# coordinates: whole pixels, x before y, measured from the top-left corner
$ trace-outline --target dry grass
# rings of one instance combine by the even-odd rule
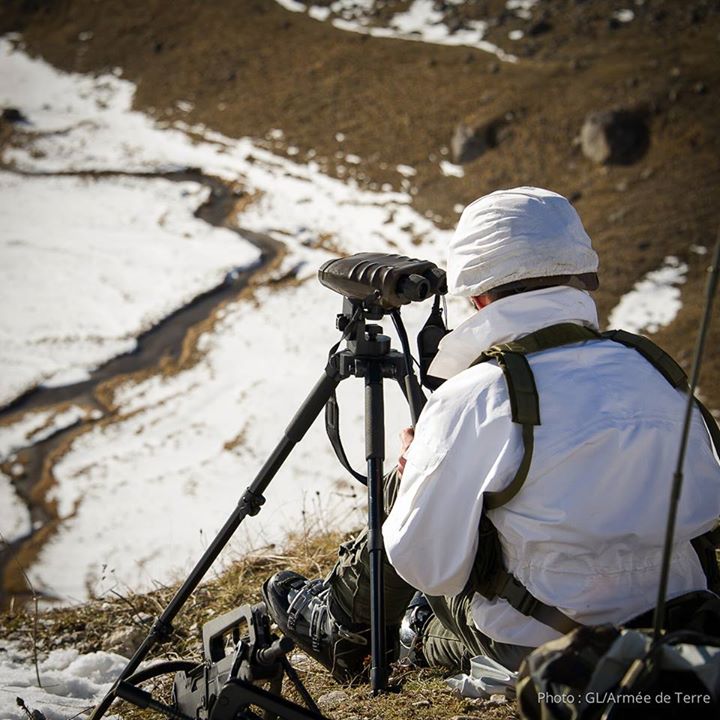
[[[339,533],[292,536],[282,550],[247,556],[237,561],[224,574],[201,585],[176,619],[174,639],[158,649],[153,656],[159,659],[182,659],[200,660],[200,634],[202,625],[210,619],[239,605],[261,601],[260,588],[265,579],[278,570],[290,568],[310,577],[324,575],[333,565],[339,543],[344,539]],[[316,701],[331,692],[342,691],[345,695],[320,702],[326,716],[340,720],[385,718],[391,720],[403,718],[436,719],[466,716],[491,720],[505,720],[516,717],[513,705],[501,702],[468,700],[455,696],[443,682],[443,672],[421,668],[417,670],[396,669],[393,678],[398,691],[373,698],[367,685],[342,687],[335,683],[328,672],[312,660],[306,658],[296,663],[296,669]],[[107,649],[109,636],[116,628],[138,626],[146,629],[170,600],[176,588],[168,586],[146,594],[109,595],[76,607],[52,609],[41,613],[37,619],[36,645],[41,654],[57,648],[73,647],[84,653]],[[31,649],[33,643],[33,628],[36,618],[31,608],[0,614],[0,634]],[[147,717],[146,713],[125,704],[119,704],[113,710],[126,720]],[[170,677],[145,686],[167,700],[171,682]],[[288,697],[299,702],[291,687],[286,689]]]

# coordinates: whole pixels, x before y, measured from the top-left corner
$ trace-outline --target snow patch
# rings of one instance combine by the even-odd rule
[[[110,425],[98,424],[77,438],[54,470],[57,482],[52,491],[63,522],[28,573],[37,586],[68,601],[84,599],[89,585],[97,593],[117,586],[147,589],[156,581],[169,582],[193,565],[281,436],[282,430],[323,371],[328,349],[339,338],[333,323],[342,299],[316,282],[318,265],[337,254],[364,251],[395,252],[441,261],[449,234],[411,208],[409,193],[367,191],[323,174],[315,161],[305,164],[274,154],[247,139],[232,139],[199,125],[178,122],[166,129],[131,108],[134,85],[112,76],[89,77],[62,73],[0,42],[0,99],[23,109],[40,131],[28,145],[6,152],[4,159],[32,172],[107,170],[152,173],[169,168],[193,167],[240,184],[251,199],[237,220],[247,230],[267,234],[283,242],[288,252],[271,280],[292,278],[292,282],[257,288],[253,300],[229,304],[211,332],[199,338],[203,354],[192,368],[173,376],[126,382],[117,392],[118,419]],[[152,178],[19,178],[15,175],[5,180],[10,188],[16,179],[31,196],[46,192],[63,220],[62,197],[77,210],[82,200],[95,206],[109,194],[122,196],[122,205],[104,204],[105,213],[81,215],[90,225],[44,235],[38,245],[50,256],[77,253],[76,267],[66,264],[76,281],[62,284],[59,296],[41,288],[45,304],[65,304],[78,310],[63,317],[62,322],[94,323],[98,334],[106,325],[96,313],[105,312],[118,340],[133,341],[132,317],[145,319],[138,306],[166,307],[184,298],[173,284],[182,282],[168,269],[179,261],[183,288],[186,270],[214,272],[211,262],[192,253],[199,237],[208,256],[231,259],[234,268],[250,248],[237,237],[222,238],[211,228],[190,228],[192,209],[205,198],[206,189]],[[261,515],[244,523],[224,558],[282,539],[289,528],[337,526],[347,530],[364,523],[363,486],[348,482],[327,441],[321,418],[295,450],[267,490],[267,503]],[[356,468],[364,465],[363,383],[348,380],[340,390],[345,444]],[[398,430],[408,422],[408,409],[398,389],[387,383],[388,463],[395,462]],[[404,312],[411,335],[424,322],[430,306],[414,304]],[[144,295],[126,278],[145,271],[133,265],[142,262],[164,276],[143,280]],[[140,237],[152,222],[152,237],[132,245],[133,230]],[[55,370],[78,366],[77,357],[68,355]],[[38,322],[53,309],[38,305]],[[98,279],[96,265],[107,275],[104,286]],[[19,233],[33,233],[17,218]],[[16,343],[23,342],[24,326],[17,329]],[[176,247],[190,248],[180,259]],[[68,327],[62,337],[80,334]],[[86,359],[91,347],[77,350]],[[173,236],[155,241],[165,230]],[[109,232],[114,242],[102,245]]]
[[[0,548],[3,543],[10,543],[28,534],[32,529],[29,511],[16,492],[10,477],[0,471],[0,507],[4,510],[0,516],[0,532],[2,536],[0,540]]]
[[[340,30],[370,35],[377,37],[416,41],[433,44],[473,47],[495,55],[501,60],[507,62],[517,62],[517,58],[499,47],[483,39],[487,31],[488,22],[480,20],[467,20],[461,28],[452,30],[445,24],[443,12],[436,8],[435,0],[412,0],[405,11],[394,14],[385,27],[371,24],[371,13],[374,9],[375,0],[337,0],[328,6],[301,3],[294,0],[275,0],[282,6],[291,12],[307,12],[310,18],[323,22],[329,20],[334,27]],[[518,9],[517,14],[523,17],[523,9]],[[524,2],[529,8],[533,3]]]
[[[77,379],[111,358],[134,349],[136,336],[204,291],[222,283],[228,269],[255,262],[260,253],[229,230],[218,229],[193,216],[194,211],[208,196],[210,191],[196,183],[126,177],[106,177],[92,181],[79,177],[24,177],[0,171],[0,211],[5,219],[0,245],[3,261],[0,267],[0,365],[3,369],[0,385],[0,405],[38,383]]]
[[[407,178],[415,176],[417,174],[417,170],[413,167],[408,165],[402,164],[398,164],[396,167],[397,172],[403,176]]]
[[[440,163],[440,168],[444,176],[463,178],[465,174],[464,168],[462,166],[452,163],[448,161],[442,160]]]
[[[654,333],[674,320],[682,307],[680,287],[685,281],[688,270],[687,264],[672,256],[667,256],[659,269],[649,272],[644,278],[637,282],[631,291],[623,296],[609,315],[608,322],[610,328],[617,328],[637,333],[642,332]]]
[[[13,452],[21,448],[40,442],[59,431],[71,426],[86,416],[87,412],[84,408],[77,406],[71,406],[60,412],[54,410],[38,411],[27,413],[15,422],[0,426],[0,462],[9,459]]]
[[[101,651],[82,655],[75,649],[53,650],[37,664],[43,688],[37,686],[36,670],[29,652],[24,651],[16,644],[3,641],[0,645],[0,707],[3,711],[2,717],[8,720],[26,720],[27,716],[15,702],[15,697],[21,697],[30,709],[42,712],[48,720],[63,720],[81,715],[101,699],[127,663],[126,657]]]
[[[631,9],[620,9],[612,12],[612,18],[622,23],[628,23],[632,21],[635,17],[634,11]]]

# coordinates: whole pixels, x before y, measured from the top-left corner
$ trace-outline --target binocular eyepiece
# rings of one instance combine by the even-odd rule
[[[423,301],[436,294],[443,294],[447,292],[446,273],[432,262],[414,259],[405,256],[381,253],[358,253],[347,257],[331,260],[323,264],[318,271],[319,281],[325,286],[353,301],[367,301],[386,310],[390,310],[415,301]]]

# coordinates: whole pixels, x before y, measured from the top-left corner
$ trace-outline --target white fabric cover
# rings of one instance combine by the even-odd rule
[[[594,272],[598,270],[598,258],[591,246],[591,242],[576,211],[565,197],[551,191],[530,186],[494,192],[475,201],[466,207],[462,214],[448,249],[447,270],[448,289],[451,294],[462,296],[476,296],[507,283],[522,279]]]
[[[523,490],[506,505],[488,513],[499,532],[508,568],[536,597],[586,624],[621,622],[655,606],[671,483],[678,452],[686,396],[675,389],[637,352],[608,340],[594,340],[529,355],[540,399],[541,425],[536,428],[533,460]],[[485,307],[444,340],[441,352],[449,380],[431,396],[420,417],[394,507],[382,527],[389,560],[407,582],[430,595],[454,595],[462,591],[475,558],[484,491],[498,491],[509,484],[519,465],[523,450],[520,426],[512,423],[506,382],[495,362],[467,367],[484,349],[553,324],[571,321],[597,327],[596,307],[588,293],[569,287],[555,287],[503,298]],[[696,410],[692,421],[669,580],[669,598],[707,585],[690,539],[710,529],[720,514],[720,468],[701,417]],[[476,627],[496,641],[534,647],[559,636],[556,631],[516,611],[505,600],[488,601],[476,594],[472,606]]]

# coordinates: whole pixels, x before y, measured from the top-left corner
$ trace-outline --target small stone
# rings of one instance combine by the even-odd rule
[[[320,709],[324,711],[333,711],[349,701],[349,697],[347,693],[338,689],[337,691],[332,691],[321,696],[317,699],[317,704]]]
[[[429,700],[424,699],[412,703],[412,706],[420,708],[421,707],[429,707],[431,704]]]
[[[613,212],[608,215],[608,221],[612,224],[622,221],[625,217],[627,213],[627,208],[619,208],[618,210]]]
[[[28,122],[27,119],[19,109],[14,107],[7,107],[2,110],[2,120],[12,123],[24,123]]]
[[[146,636],[146,631],[139,627],[135,626],[125,626],[117,629],[108,636],[103,643],[103,647],[106,651],[116,653],[125,657],[131,657],[138,648]]]
[[[701,82],[698,82],[693,85],[693,91],[697,94],[703,95],[707,93],[707,87],[705,83]]]
[[[509,112],[502,116],[471,126],[463,122],[457,125],[450,144],[453,163],[457,165],[465,164],[473,161],[488,150],[496,147],[506,140],[510,135],[511,131],[510,125],[516,120],[516,113]]]
[[[507,704],[508,700],[506,696],[502,694],[497,693],[490,696],[490,702],[501,705],[502,704]]]
[[[640,178],[643,180],[646,180],[653,176],[655,170],[651,167],[647,167],[642,170],[640,174]]]
[[[451,142],[452,156],[454,164],[461,164],[469,162],[477,158],[487,149],[487,145],[483,136],[478,130],[464,123],[461,123],[456,126]]]
[[[540,19],[539,21],[530,26],[527,32],[529,36],[536,36],[547,33],[551,30],[553,26],[548,20],[544,19]]]

